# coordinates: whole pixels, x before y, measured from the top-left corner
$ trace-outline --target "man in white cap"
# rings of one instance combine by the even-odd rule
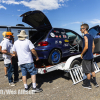
[[[2,46],[4,42],[6,34],[6,31],[5,31],[1,34],[3,35],[3,39],[0,44],[0,51],[2,54]],[[7,68],[8,67],[4,66],[5,78],[9,77],[7,75]],[[2,57],[4,58],[4,54]]]
[[[36,87],[36,77],[37,71],[35,67],[33,61],[34,63],[32,56],[32,52],[36,57],[36,61],[40,60],[39,59],[37,54],[34,48],[35,48],[31,41],[25,38],[29,36],[28,35],[27,36],[25,30],[21,30],[20,34],[18,35],[16,36],[18,36],[18,40],[14,42],[13,49],[12,47],[13,53],[17,54],[19,63],[22,73],[22,77],[25,89],[26,90],[30,89],[28,88],[26,74],[27,76],[27,71],[30,73],[32,81],[32,91],[35,92],[40,92],[43,90],[41,89]]]

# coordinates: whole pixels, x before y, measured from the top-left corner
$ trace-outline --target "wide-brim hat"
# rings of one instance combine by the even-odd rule
[[[25,30],[21,30],[20,34],[17,35],[19,40],[23,40],[27,37],[29,36],[27,35],[26,34]]]

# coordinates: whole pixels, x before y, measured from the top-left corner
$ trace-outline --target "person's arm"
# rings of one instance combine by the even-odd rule
[[[14,53],[16,57],[17,55],[17,54],[14,50],[13,53],[13,55]]]
[[[2,52],[2,46],[0,46],[0,52]]]
[[[37,62],[39,59],[39,58],[36,51],[34,50],[36,49],[31,49],[32,54],[35,55],[36,59]]]
[[[5,54],[13,56],[15,56],[15,54],[13,54],[7,51],[7,42],[4,42],[2,46],[2,53]]]
[[[88,47],[88,38],[85,36],[84,35],[85,45],[81,54],[81,58],[83,58],[84,53],[87,51]]]
[[[29,39],[28,41],[29,49],[31,50],[32,54],[36,57],[36,61],[40,60],[39,59],[39,58],[35,49],[34,50],[35,47]]]
[[[94,53],[95,46],[94,41],[93,39],[92,49],[92,53]]]
[[[2,46],[3,40],[0,44],[0,52],[2,52]]]
[[[13,56],[15,56],[15,54],[10,53],[6,50],[2,50],[2,53],[5,54]]]

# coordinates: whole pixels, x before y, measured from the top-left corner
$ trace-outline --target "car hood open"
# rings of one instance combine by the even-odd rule
[[[43,12],[39,11],[40,10],[36,10],[34,11],[30,11],[25,13],[20,16],[21,17],[23,17],[22,21],[30,25],[34,28],[38,30],[50,30],[52,28],[51,24],[48,19]]]

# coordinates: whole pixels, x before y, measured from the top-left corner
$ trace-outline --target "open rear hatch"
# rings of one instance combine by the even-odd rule
[[[94,38],[95,49],[94,52],[96,53],[100,53],[100,26],[98,25],[96,26],[95,26],[89,29],[89,34],[91,34]]]
[[[25,13],[21,15],[22,18],[23,16],[22,21],[30,25],[37,30],[35,33],[32,33],[31,31],[31,35],[29,39],[30,39],[35,46],[46,37],[50,29],[51,31],[52,27],[48,19],[43,12],[36,10],[34,11],[30,11]]]
[[[50,30],[52,28],[51,24],[48,19],[43,12],[39,11],[40,10],[36,10],[34,11],[30,11],[25,13],[20,16],[23,17],[22,21],[30,25],[34,28],[38,30],[38,31],[43,30]]]

